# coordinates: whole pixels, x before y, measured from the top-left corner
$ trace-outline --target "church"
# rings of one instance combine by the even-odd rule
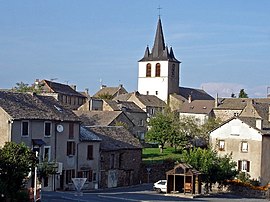
[[[184,87],[179,87],[180,81],[180,66],[181,62],[175,57],[172,47],[168,48],[165,44],[165,41],[162,27],[161,18],[159,17],[156,30],[153,48],[152,47],[151,51],[147,45],[143,58],[138,61],[139,65],[138,69],[138,93],[146,95],[155,95],[159,98],[167,103],[172,99],[181,101],[196,100],[214,100],[214,98],[201,89],[188,88]]]

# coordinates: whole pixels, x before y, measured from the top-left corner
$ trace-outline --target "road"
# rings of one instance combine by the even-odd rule
[[[77,196],[75,192],[42,192],[42,202],[73,202],[71,201],[78,202],[128,202],[156,202],[160,201],[165,202],[188,201],[215,201],[222,202],[232,201],[259,202],[265,202],[269,200],[263,199],[247,198],[243,198],[235,195],[227,194],[217,195],[205,197],[193,198],[176,197],[172,196],[167,196],[164,194],[159,194],[152,191],[152,184],[144,184],[139,186],[120,188],[108,189],[91,191],[83,194],[82,196]]]

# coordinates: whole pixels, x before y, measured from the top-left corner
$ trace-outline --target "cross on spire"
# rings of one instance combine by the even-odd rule
[[[162,7],[161,9],[160,4],[158,8],[157,8],[159,11],[159,15],[158,15],[160,19],[161,14],[160,16],[160,14]]]

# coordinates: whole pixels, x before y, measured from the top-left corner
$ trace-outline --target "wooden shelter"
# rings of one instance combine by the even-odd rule
[[[200,194],[201,192],[201,173],[195,169],[192,168],[189,164],[181,163],[173,167],[175,168],[166,172],[167,182],[167,193],[181,193]]]

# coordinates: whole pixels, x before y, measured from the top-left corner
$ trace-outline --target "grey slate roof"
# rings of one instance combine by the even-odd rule
[[[193,97],[192,98],[192,100],[214,100],[214,98],[203,90],[201,89],[190,88],[184,87],[179,87],[179,95],[181,96],[187,100],[188,100],[189,96]]]
[[[80,129],[80,141],[102,141],[102,139],[95,134],[95,133],[91,131],[86,129],[86,128],[81,126]]]
[[[83,123],[83,125],[90,126],[95,126],[93,125],[102,126],[108,126],[122,113],[124,112],[120,111],[74,111],[75,114],[80,117],[80,118]]]
[[[165,46],[165,42],[163,33],[161,20],[159,17],[158,22],[155,37],[153,48],[151,54],[148,47],[146,48],[144,56],[140,61],[153,61],[157,60],[158,61],[163,60],[167,60],[175,62],[180,63],[175,57],[173,51],[171,47],[169,53],[168,48],[169,47]]]
[[[111,151],[127,149],[142,149],[142,147],[138,139],[133,136],[128,130],[123,127],[118,126],[114,126],[100,127],[94,126],[92,127],[84,127],[88,130],[92,132],[96,135],[101,139],[102,139],[100,146],[101,150],[106,151]]]
[[[62,106],[57,100],[52,97],[48,96],[43,96],[34,94],[26,93],[20,93],[8,92],[0,91],[0,107],[10,115],[14,119],[21,119],[52,120],[75,121],[79,121],[79,118],[70,110]]]
[[[250,100],[252,100],[257,103],[266,103],[270,104],[270,98],[219,98],[218,101],[218,107],[215,108],[218,109],[236,109],[241,110],[245,108],[248,102],[250,102]]]
[[[184,102],[181,107],[181,109],[177,110],[181,113],[186,113],[203,114],[209,114],[212,110],[214,108],[215,102],[214,100],[193,100],[193,101],[189,103],[188,101]]]
[[[80,97],[85,97],[85,96],[78,92],[73,89],[68,85],[63,84],[50,81],[46,80],[42,80],[41,83],[45,84],[49,90],[49,92],[59,93],[69,95]]]
[[[145,111],[144,111],[138,106],[133,102],[129,101],[112,100],[106,100],[105,102],[115,111],[124,111],[140,113],[145,113]]]

